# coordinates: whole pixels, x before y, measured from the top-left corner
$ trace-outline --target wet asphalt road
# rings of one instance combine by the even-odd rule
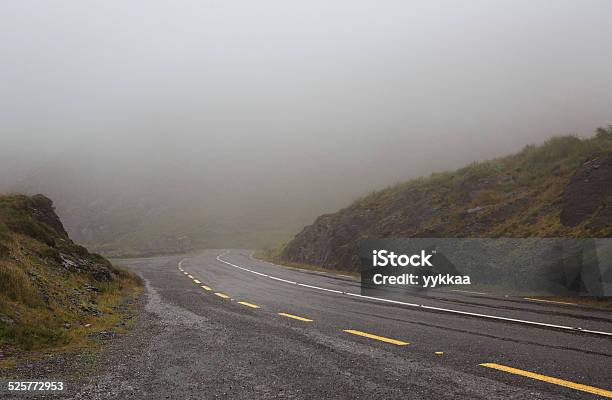
[[[116,262],[140,274],[147,283],[146,303],[142,316],[132,335],[111,346],[98,376],[82,387],[74,398],[141,398],[154,399],[221,398],[256,399],[260,398],[465,399],[522,399],[603,398],[612,388],[612,337],[412,307],[352,296],[343,293],[360,294],[359,283],[354,278],[279,267],[251,258],[248,250],[217,251],[211,250],[195,255],[122,260]],[[427,297],[417,293],[397,300],[466,312],[602,331],[612,333],[612,314],[608,311],[570,305],[540,303],[488,295],[441,291]],[[480,365],[495,364],[542,375],[545,381]],[[563,387],[566,382],[587,386]]]

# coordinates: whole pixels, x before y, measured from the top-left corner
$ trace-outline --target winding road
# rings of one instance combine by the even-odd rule
[[[612,312],[571,304],[541,302],[528,299],[499,297],[479,292],[441,291],[398,295],[393,300],[361,296],[359,281],[353,277],[282,267],[254,259],[247,250],[210,250],[194,255],[121,260],[115,262],[141,274],[147,285],[147,303],[143,320],[121,356],[110,357],[106,371],[83,390],[79,398],[122,398],[128,395],[155,399],[174,398],[296,398],[509,399],[612,398]]]

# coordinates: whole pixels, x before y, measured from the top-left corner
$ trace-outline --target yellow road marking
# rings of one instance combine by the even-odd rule
[[[485,363],[479,365],[513,374],[514,374],[523,376],[542,381],[590,393],[610,398],[612,398],[612,391],[602,389],[568,381],[543,375],[493,363]]]
[[[313,322],[313,320],[311,319],[305,318],[290,314],[284,313],[278,313],[278,315],[298,320],[305,322]]]
[[[194,278],[193,276],[189,274],[190,275],[186,275],[191,279],[195,279]]]
[[[185,271],[182,272],[186,275],[189,274]]]
[[[260,308],[260,307],[254,304],[242,301],[238,302],[238,304],[244,305],[248,307],[255,308]]]
[[[209,287],[205,285],[202,285],[201,287],[206,290],[209,291],[213,290]]]
[[[194,283],[198,284],[202,284],[201,283],[199,280],[195,279],[194,280],[193,279]]]
[[[350,333],[356,335],[365,337],[385,342],[393,344],[402,346],[403,345],[407,345],[410,343],[380,336],[371,334],[365,332],[354,330],[344,330],[344,332]]]
[[[219,296],[220,297],[225,299],[229,298],[229,296],[222,293],[216,292],[215,291],[215,295]]]

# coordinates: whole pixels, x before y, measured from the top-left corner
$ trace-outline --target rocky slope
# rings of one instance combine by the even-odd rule
[[[138,287],[138,281],[134,276],[112,266],[110,262],[98,255],[90,253],[87,249],[74,243],[68,236],[60,220],[54,211],[52,201],[44,196],[0,195],[0,355],[21,349],[33,349],[66,345],[79,341],[86,333],[111,323],[116,317],[114,308],[127,292]]]
[[[612,128],[599,129],[596,137],[581,140],[575,137],[556,137],[539,146],[528,146],[515,155],[473,164],[454,172],[435,174],[428,178],[418,179],[374,193],[335,213],[321,216],[311,225],[306,227],[281,250],[280,258],[286,262],[312,264],[334,269],[358,271],[360,241],[369,238],[404,237],[612,237]]]

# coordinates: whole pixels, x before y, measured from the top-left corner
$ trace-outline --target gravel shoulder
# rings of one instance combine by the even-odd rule
[[[162,257],[130,261],[128,266],[142,276],[146,284],[145,294],[138,299],[139,315],[128,332],[107,341],[104,350],[95,354],[60,356],[35,364],[18,368],[27,378],[30,371],[35,371],[38,377],[66,381],[68,390],[61,394],[24,394],[13,398],[124,399],[186,399],[219,398],[246,399],[292,399],[315,398],[354,399],[391,398],[414,399],[466,398],[475,399],[538,399],[561,398],[464,372],[433,362],[425,362],[409,356],[400,356],[386,347],[359,342],[342,336],[331,336],[315,329],[288,321],[263,317],[255,311],[206,295],[188,279],[177,279],[176,265],[179,257]]]

